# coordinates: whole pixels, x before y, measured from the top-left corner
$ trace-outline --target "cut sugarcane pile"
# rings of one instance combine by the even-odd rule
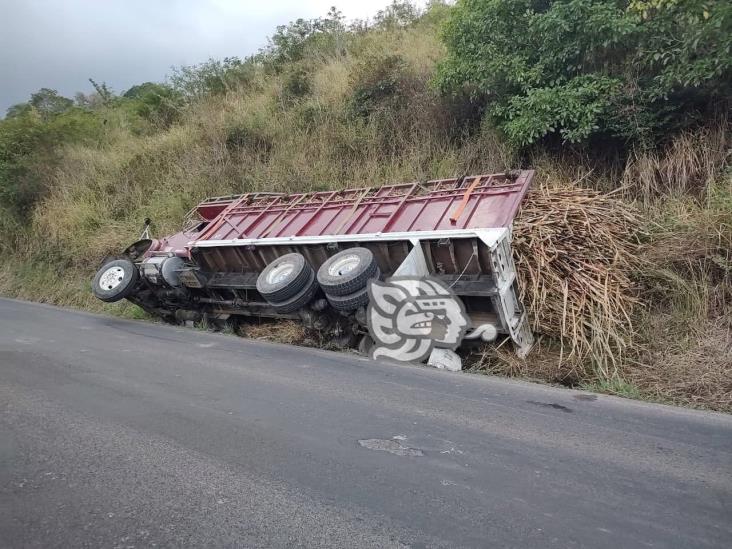
[[[544,187],[532,190],[527,196],[515,221],[513,243],[517,271],[521,281],[522,298],[529,311],[532,327],[536,333],[560,338],[563,344],[563,359],[580,365],[588,359],[606,375],[616,362],[616,358],[626,346],[632,333],[631,310],[637,302],[636,291],[631,276],[639,262],[638,247],[635,240],[640,225],[639,218],[628,204],[607,194],[575,186],[558,188]]]

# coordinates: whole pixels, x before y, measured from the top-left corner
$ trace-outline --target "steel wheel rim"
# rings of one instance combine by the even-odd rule
[[[120,286],[124,280],[125,272],[123,268],[118,266],[114,266],[105,270],[102,274],[99,280],[99,286],[102,290],[109,291],[113,290]]]
[[[294,265],[290,263],[285,263],[277,266],[268,273],[266,279],[268,283],[274,285],[280,283],[286,279],[294,270]]]
[[[358,267],[360,260],[359,256],[353,254],[340,258],[328,267],[328,274],[331,276],[344,276],[348,274]]]

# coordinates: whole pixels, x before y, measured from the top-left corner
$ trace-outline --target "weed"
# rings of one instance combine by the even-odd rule
[[[590,383],[583,383],[578,387],[583,390],[597,392],[634,399],[640,399],[644,396],[637,386],[619,377],[614,377],[609,379],[600,380]]]

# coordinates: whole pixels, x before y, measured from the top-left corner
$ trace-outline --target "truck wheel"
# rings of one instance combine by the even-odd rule
[[[357,310],[360,307],[367,305],[369,301],[368,288],[366,286],[354,293],[343,296],[335,296],[326,294],[329,304],[335,309],[342,312],[348,312]]]
[[[282,256],[269,263],[260,274],[256,283],[257,289],[264,299],[273,304],[277,304],[287,301],[306,287],[314,270],[300,253],[291,253]]]
[[[311,268],[310,273],[310,278],[302,289],[295,295],[285,301],[271,304],[278,313],[289,313],[294,312],[304,307],[313,300],[319,288],[315,273]]]
[[[139,273],[137,268],[134,263],[126,259],[118,259],[106,263],[96,274],[92,283],[92,291],[97,298],[105,302],[116,302],[130,295],[139,279]]]
[[[373,278],[378,276],[378,266],[371,251],[361,247],[355,247],[343,251],[336,254],[323,263],[318,271],[317,279],[326,294],[330,296],[345,296],[357,292],[365,287],[369,279]]]

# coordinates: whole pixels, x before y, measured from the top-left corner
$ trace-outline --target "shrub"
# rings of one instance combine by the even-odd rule
[[[325,17],[307,20],[301,18],[286,25],[278,26],[274,35],[269,38],[269,43],[260,53],[258,58],[264,61],[274,72],[278,72],[289,62],[296,62],[304,58],[308,55],[318,54],[322,56],[343,54],[345,50],[346,30],[343,14],[333,6]]]
[[[378,110],[397,107],[402,100],[406,85],[405,75],[407,67],[403,59],[397,55],[390,54],[386,55],[369,55],[355,66],[350,77],[352,89],[351,104],[351,109],[354,114],[361,116],[368,116]]]
[[[53,116],[64,112],[70,109],[74,104],[72,100],[59,95],[56,90],[46,88],[42,88],[37,92],[32,94],[29,103],[32,106],[39,112],[45,120]]]
[[[147,82],[130,88],[122,97],[136,101],[135,112],[141,117],[157,126],[166,128],[179,119],[183,103],[181,94],[168,85]]]
[[[311,90],[311,77],[308,71],[303,66],[298,66],[287,72],[284,78],[282,89],[284,100],[291,101],[301,98],[309,94]]]
[[[243,61],[237,57],[227,57],[222,60],[211,59],[201,64],[173,68],[173,71],[169,78],[172,89],[186,99],[190,101],[201,99],[208,95],[219,95],[231,90],[240,89],[250,89],[256,81],[257,68],[255,59],[248,59]]]
[[[0,205],[6,208],[19,218],[25,217],[45,191],[48,179],[47,174],[53,168],[59,145],[84,140],[93,141],[98,138],[104,122],[93,113],[77,107],[72,107],[53,115],[54,108],[46,108],[45,113],[40,112],[33,104],[20,113],[0,121]]]
[[[33,164],[31,157],[35,150],[43,140],[45,126],[40,116],[34,108],[21,115],[13,117],[0,121],[0,207],[20,217],[27,213],[40,195],[43,185],[39,179],[31,176],[31,168]]]
[[[394,29],[392,28],[404,27],[415,23],[421,15],[419,8],[414,4],[407,0],[392,0],[392,3],[382,10],[379,10],[374,18],[374,23],[377,28]]]
[[[231,120],[227,122],[225,129],[225,142],[227,149],[231,152],[248,152],[256,156],[265,157],[269,154],[275,145],[274,133],[275,129],[266,116],[260,116],[254,115],[246,117],[242,120]]]
[[[630,2],[621,0],[459,0],[444,30],[448,55],[440,67],[437,83],[443,91],[454,93],[468,90],[475,95],[485,94],[489,115],[515,145],[527,145],[553,134],[568,142],[584,142],[595,136],[608,136],[630,142],[648,144],[698,120],[697,113],[728,92],[732,62],[732,7],[723,0],[655,0]]]

